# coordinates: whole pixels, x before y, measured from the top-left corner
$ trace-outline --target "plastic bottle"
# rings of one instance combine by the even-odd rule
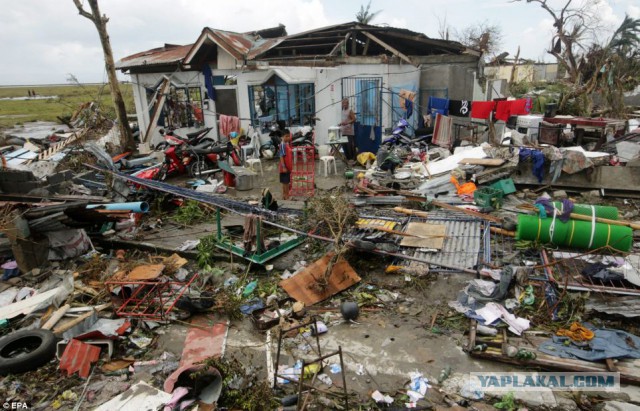
[[[255,280],[251,282],[244,287],[243,294],[244,297],[247,297],[252,294],[256,287],[257,287],[258,282],[259,281]]]
[[[445,381],[449,376],[450,375],[452,370],[451,366],[446,366],[441,372],[438,378],[438,382],[441,383]]]

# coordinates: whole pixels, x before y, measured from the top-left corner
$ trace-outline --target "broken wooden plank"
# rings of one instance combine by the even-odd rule
[[[138,266],[131,270],[126,276],[127,279],[132,280],[152,280],[158,278],[166,266],[163,264],[150,264],[148,265],[144,265]]]
[[[537,359],[521,360],[516,358],[512,358],[502,354],[501,349],[489,347],[486,351],[471,351],[470,354],[474,357],[486,359],[520,366],[537,367],[554,370],[577,372],[607,372],[607,368],[605,364],[550,356],[539,352],[540,351],[532,350],[536,353]],[[624,367],[618,364],[618,372],[620,372],[620,381],[636,385],[640,385],[640,376],[637,371],[629,367]]]
[[[91,311],[86,313],[80,316],[61,325],[60,325],[53,329],[53,334],[60,335],[66,331],[81,323],[92,316],[96,310]]]
[[[394,207],[394,209],[393,210],[399,213],[423,218],[427,218],[428,217],[428,213],[427,212],[410,209],[401,207]]]
[[[154,98],[154,99],[158,98],[155,102],[149,124],[141,141],[143,144],[149,141],[156,127],[166,100],[171,82],[169,78],[165,76]]]
[[[468,215],[483,219],[489,221],[498,223],[502,223],[502,220],[500,218],[485,214],[459,207],[433,200],[429,203],[438,207],[449,210],[454,211],[460,212]]]
[[[415,65],[410,58],[393,47],[383,41],[374,35],[365,31],[360,32],[381,46],[400,58],[411,65]],[[355,55],[358,54],[354,52],[351,54]],[[355,35],[353,38],[355,39]]]
[[[483,159],[469,158],[465,158],[460,160],[458,164],[472,165],[493,166],[500,166],[504,164],[506,160],[502,159],[485,158]]]
[[[346,289],[359,282],[361,279],[346,260],[341,260],[334,264],[328,277],[324,278],[327,268],[334,256],[330,253],[317,260],[304,269],[299,273],[292,277],[282,281],[279,284],[289,295],[297,301],[303,302],[306,305],[312,305],[328,298]]]
[[[42,329],[49,330],[55,326],[56,324],[65,314],[71,307],[69,304],[65,304],[65,305],[61,307],[53,313],[49,319],[42,327]]]

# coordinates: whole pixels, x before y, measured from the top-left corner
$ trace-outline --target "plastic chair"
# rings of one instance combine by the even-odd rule
[[[249,129],[254,131],[251,133],[249,142],[245,145],[240,147],[241,151],[241,161],[246,163],[248,159],[255,159],[259,158],[259,150],[260,140],[259,133],[253,129]]]
[[[328,178],[328,170],[329,172],[331,161],[333,164],[334,172],[337,176],[337,168],[336,161],[334,156],[321,156],[319,161],[322,161],[324,165],[324,176]]]
[[[259,165],[261,175],[264,175],[263,170],[262,163],[261,165],[261,160],[257,158],[250,158],[245,161],[246,166],[244,166],[248,169],[250,169],[255,172],[256,171],[254,167],[255,163]]]
[[[328,156],[331,154],[331,147],[328,145],[321,145],[317,147],[319,157]]]
[[[249,158],[255,157],[256,152],[254,147],[251,143],[240,147],[242,148],[241,149],[241,160],[245,162],[247,162]]]

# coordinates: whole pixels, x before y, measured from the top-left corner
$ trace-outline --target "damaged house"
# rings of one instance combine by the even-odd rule
[[[477,80],[483,75],[480,53],[456,42],[428,38],[423,34],[399,28],[373,26],[351,22],[288,35],[284,26],[244,33],[205,28],[193,44],[181,46],[170,44],[123,58],[117,64],[117,68],[131,76],[142,141],[155,145],[161,140],[159,129],[169,127],[180,129],[181,135],[205,127],[212,127],[212,138],[229,134],[229,130],[242,128],[249,136],[258,136],[263,144],[268,138],[268,125],[279,120],[294,130],[317,121],[316,139],[320,144],[328,141],[328,128],[340,122],[340,100],[348,98],[357,118],[356,135],[358,146],[374,152],[385,128],[390,127],[401,118],[406,118],[415,127],[422,125],[420,111],[430,96],[470,100],[483,94]]]

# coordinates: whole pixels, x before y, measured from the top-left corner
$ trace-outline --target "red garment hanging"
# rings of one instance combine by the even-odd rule
[[[480,119],[488,119],[496,106],[496,102],[492,101],[473,101],[471,111],[471,118]]]
[[[526,110],[527,103],[527,99],[519,99],[512,102],[510,115],[527,115],[528,113],[527,108]]]
[[[514,101],[502,100],[504,101],[498,101],[496,105],[495,115],[494,118],[502,121],[507,122],[509,118],[512,114],[512,108]]]

